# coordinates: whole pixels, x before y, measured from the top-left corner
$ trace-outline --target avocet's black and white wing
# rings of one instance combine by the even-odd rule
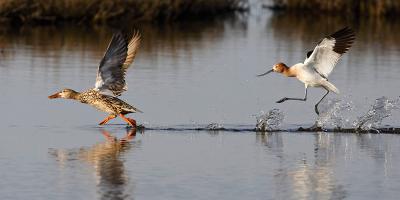
[[[346,27],[329,36],[322,39],[314,49],[315,50],[307,52],[307,57],[304,63],[307,67],[312,67],[323,77],[327,78],[332,71],[342,55],[348,51],[355,39],[355,34],[353,30],[347,27]]]
[[[140,36],[139,32],[135,32],[129,36],[126,35],[120,32],[114,34],[104,56],[101,61],[98,70],[96,79],[95,88],[97,90],[101,93],[110,95],[115,96],[119,96],[123,92],[127,90],[125,79],[125,75],[126,71],[133,61],[137,52],[140,42]]]

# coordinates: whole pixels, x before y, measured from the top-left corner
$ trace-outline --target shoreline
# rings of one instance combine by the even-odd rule
[[[370,17],[376,18],[377,17],[396,17],[400,15],[400,3],[395,0],[380,1],[370,0],[356,0],[352,1],[346,0],[334,0],[330,1],[320,0],[310,0],[306,1],[302,0],[270,0],[270,4],[263,4],[263,8],[268,9],[277,12],[284,12],[296,14],[300,15],[312,15],[335,16],[339,15],[345,18]]]
[[[211,19],[232,14],[239,12],[245,12],[249,10],[248,4],[247,0],[176,0],[172,2],[168,0],[118,0],[114,1],[102,0],[61,0],[57,1],[47,0],[0,0],[0,23],[13,25],[30,24],[57,24],[64,23],[87,24],[110,24],[133,23],[146,22],[161,23],[205,18]]]

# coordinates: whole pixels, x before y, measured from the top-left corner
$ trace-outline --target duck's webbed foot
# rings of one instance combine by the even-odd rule
[[[134,127],[136,127],[136,120],[130,118],[126,118],[130,121],[130,125]]]
[[[133,127],[136,127],[136,121],[133,119],[125,117],[123,114],[120,114],[120,117],[130,125]]]

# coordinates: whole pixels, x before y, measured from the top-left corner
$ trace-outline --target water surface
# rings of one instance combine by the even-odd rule
[[[263,134],[246,131],[239,132],[219,131],[170,131],[148,130],[141,134],[126,130],[120,119],[111,121],[111,125],[101,128],[96,125],[107,115],[85,105],[65,100],[48,100],[47,96],[65,87],[83,90],[94,86],[97,67],[112,34],[112,29],[107,27],[62,26],[58,27],[40,27],[2,28],[0,36],[0,88],[2,95],[0,106],[3,114],[0,118],[1,139],[0,144],[0,199],[263,199],[396,199],[400,183],[399,136],[382,134],[304,133],[275,132]],[[284,115],[281,128],[285,129],[300,125],[312,125],[317,118],[312,107],[324,93],[321,89],[310,89],[308,101],[276,104],[275,101],[285,96],[302,97],[304,87],[299,81],[274,74],[261,78],[254,76],[269,69],[275,62],[284,62],[291,65],[304,60],[306,52],[314,47],[321,37],[347,25],[353,26],[357,35],[356,43],[340,62],[329,78],[341,91],[340,95],[331,94],[321,107],[328,115],[324,119],[329,126],[345,125],[353,126],[366,118],[377,119],[369,128],[376,126],[399,126],[398,95],[400,64],[399,34],[392,34],[400,29],[398,23],[389,21],[368,21],[354,22],[328,18],[317,20],[285,15],[272,15],[269,11],[261,10],[245,16],[214,21],[183,23],[162,26],[148,25],[137,26],[143,35],[143,42],[134,65],[127,73],[128,90],[120,97],[145,112],[133,116],[139,123],[149,127],[197,126],[212,123],[242,127],[255,127],[258,116],[275,108]]]

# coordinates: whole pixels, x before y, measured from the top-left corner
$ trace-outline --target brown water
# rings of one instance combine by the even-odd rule
[[[83,90],[94,86],[97,67],[113,31],[106,27],[85,27],[63,26],[59,27],[25,27],[16,29],[2,28],[0,36],[0,92],[0,107],[3,113],[0,120],[0,199],[266,199],[397,199],[400,183],[399,136],[382,134],[302,133],[278,132],[264,135],[246,131],[236,132],[159,131],[154,130],[126,137],[127,131],[119,118],[102,128],[96,125],[107,115],[82,104],[65,100],[49,100],[46,96],[65,87]],[[329,114],[323,119],[330,125],[334,122],[351,126],[369,116],[379,117],[377,125],[398,127],[400,117],[397,107],[400,67],[400,34],[395,34],[400,28],[399,23],[387,21],[374,21],[348,22],[335,19],[302,19],[294,16],[272,15],[266,9],[248,15],[219,21],[183,23],[163,26],[142,25],[137,27],[143,33],[143,43],[134,65],[127,73],[128,91],[120,97],[145,112],[133,116],[139,123],[149,127],[159,126],[170,127],[195,127],[215,123],[237,127],[255,127],[257,116],[274,108],[279,109],[284,116],[281,128],[312,124],[317,120],[312,106],[324,93],[319,89],[310,89],[308,102],[287,102],[279,105],[273,102],[285,96],[302,96],[304,87],[300,82],[274,74],[260,79],[254,76],[269,69],[274,63],[283,61],[290,65],[304,60],[305,54],[324,35],[349,24],[356,30],[357,40],[349,53],[345,55],[329,79],[341,90],[341,95],[329,95],[322,107]]]

